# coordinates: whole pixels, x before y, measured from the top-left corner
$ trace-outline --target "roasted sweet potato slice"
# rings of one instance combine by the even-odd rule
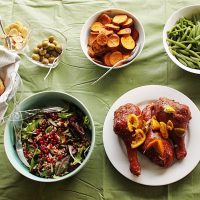
[[[99,16],[98,21],[104,25],[106,24],[110,24],[112,21],[112,20],[107,14],[103,14]]]
[[[112,24],[106,24],[105,27],[112,30],[116,30],[116,31],[120,30],[120,27],[116,25]]]
[[[114,33],[113,30],[108,30],[105,28],[103,28],[99,30],[100,35],[101,33],[107,35],[108,36]]]
[[[128,18],[122,25],[123,28],[129,28],[133,23],[134,22],[132,18]]]
[[[121,43],[124,48],[128,50],[131,50],[135,48],[135,42],[132,37],[133,36],[127,35],[129,36],[122,36],[121,39]]]
[[[132,32],[132,36],[135,42],[138,40],[139,36],[139,32],[135,29],[133,29]]]
[[[116,51],[112,53],[111,53],[110,57],[109,61],[110,59],[110,64],[113,66],[114,65],[119,61],[123,59],[123,56],[121,52],[120,51]]]
[[[90,33],[88,39],[88,45],[91,46],[94,41],[95,41],[97,37],[98,36]]]
[[[128,59],[130,57],[130,53],[127,53],[123,54],[123,59]]]
[[[89,33],[92,35],[96,35],[96,37],[99,33],[100,32],[96,32],[92,31]]]
[[[108,39],[107,35],[103,34],[99,34],[96,39],[97,43],[101,46],[103,46],[107,44],[108,40]]]
[[[119,25],[120,25],[126,22],[128,18],[127,15],[118,15],[114,16],[112,21],[113,21],[114,24]]]
[[[122,29],[116,33],[121,36],[122,35],[130,35],[131,33],[131,29],[129,28],[124,28],[126,29]]]
[[[98,32],[103,26],[103,24],[99,22],[94,22],[91,27],[91,29],[90,27],[91,31]]]
[[[110,62],[110,58],[111,52],[108,52],[108,53],[104,55],[103,60],[106,66],[112,66]]]
[[[92,50],[93,50],[95,54],[100,55],[106,51],[107,47],[106,46],[102,46],[98,44],[96,40],[92,43]]]
[[[89,56],[93,58],[94,56],[95,58],[95,53],[92,48],[93,47],[89,47],[88,50],[88,52]]]
[[[108,47],[113,48],[118,47],[120,43],[120,39],[118,35],[116,34],[112,34],[108,39],[107,45]]]
[[[4,93],[5,89],[4,83],[3,82],[1,78],[0,79],[0,95],[2,95]]]

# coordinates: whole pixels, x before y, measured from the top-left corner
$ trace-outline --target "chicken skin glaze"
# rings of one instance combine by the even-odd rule
[[[189,122],[191,118],[191,113],[188,106],[163,97],[145,106],[141,112],[140,108],[138,106],[131,103],[128,103],[124,105],[119,107],[114,113],[114,132],[124,141],[127,151],[128,158],[130,165],[130,170],[134,175],[139,176],[141,173],[141,169],[139,161],[137,155],[138,151],[143,154],[147,157],[154,163],[160,166],[165,168],[169,167],[174,163],[175,159],[179,160],[184,159],[187,153],[184,140],[186,131],[188,127]]]

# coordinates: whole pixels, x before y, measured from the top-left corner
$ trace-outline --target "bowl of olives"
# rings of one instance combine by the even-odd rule
[[[52,28],[38,28],[36,29],[32,29],[30,34],[30,38],[27,45],[25,50],[24,51],[25,54],[28,59],[29,60],[38,66],[46,68],[54,68],[58,65],[60,60],[63,53],[66,48],[66,44],[67,40],[65,36],[60,32],[59,31]]]

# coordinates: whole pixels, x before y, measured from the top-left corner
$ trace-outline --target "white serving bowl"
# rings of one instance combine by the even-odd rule
[[[88,51],[88,37],[90,32],[90,28],[92,24],[96,21],[99,16],[104,13],[109,15],[110,16],[120,14],[125,14],[129,17],[131,17],[134,21],[134,25],[137,30],[139,33],[139,38],[136,44],[140,44],[140,47],[135,58],[128,62],[120,66],[115,68],[115,69],[122,68],[128,65],[134,61],[138,56],[141,52],[144,46],[145,40],[145,34],[144,29],[142,24],[136,16],[129,12],[125,10],[121,9],[113,8],[109,8],[111,9],[105,9],[97,12],[92,15],[85,23],[82,28],[80,35],[80,41],[81,47],[85,55],[91,62],[100,67],[107,69],[111,68],[110,67],[100,64],[96,62],[89,56]]]
[[[45,91],[47,92],[43,92],[37,93],[25,99],[18,105],[16,110],[19,111],[23,111],[36,108],[54,107],[55,106],[61,107],[65,107],[66,103],[70,103],[75,105],[76,106],[89,118],[91,133],[90,138],[91,136],[91,145],[86,157],[80,165],[74,170],[63,176],[54,179],[52,178],[45,178],[39,177],[29,172],[29,168],[25,166],[19,158],[15,149],[14,129],[13,124],[11,120],[8,120],[8,121],[5,128],[4,137],[4,145],[6,154],[10,162],[16,170],[26,177],[33,180],[41,182],[54,182],[63,180],[68,178],[74,175],[80,171],[85,165],[90,157],[94,147],[95,141],[95,128],[94,123],[92,117],[90,113],[83,103],[82,103],[76,98],[66,93],[53,91]]]
[[[167,38],[167,31],[171,30],[171,29],[181,17],[190,17],[194,14],[200,13],[200,4],[196,4],[198,5],[193,5],[184,7],[174,12],[169,18],[166,23],[164,27],[163,34],[163,43],[165,50],[170,58],[176,65],[185,70],[192,73],[199,74],[200,74],[200,70],[196,69],[193,69],[186,66],[179,62],[174,55],[170,52],[168,44],[166,40]]]

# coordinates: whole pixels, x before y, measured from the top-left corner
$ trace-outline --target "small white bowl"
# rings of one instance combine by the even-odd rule
[[[136,16],[129,12],[125,10],[121,9],[113,8],[109,8],[111,9],[105,9],[97,12],[90,17],[85,23],[82,28],[80,35],[80,43],[83,51],[86,57],[93,63],[98,66],[106,69],[110,69],[110,67],[100,64],[96,62],[89,56],[88,51],[88,37],[90,32],[90,28],[92,24],[96,21],[99,16],[104,13],[109,15],[125,14],[133,19],[135,27],[139,33],[139,38],[137,42],[137,44],[140,44],[140,47],[138,52],[135,58],[128,62],[120,66],[115,68],[116,69],[122,68],[128,65],[133,62],[136,58],[141,52],[144,46],[145,40],[145,34],[144,29],[142,24]]]
[[[167,36],[167,31],[169,31],[176,23],[181,17],[189,17],[193,14],[195,14],[200,13],[200,4],[196,4],[198,5],[193,5],[185,7],[182,8],[174,12],[167,21],[164,27],[163,34],[163,43],[165,50],[172,61],[181,68],[189,72],[197,74],[200,74],[200,70],[196,69],[193,69],[186,66],[179,62],[173,54],[169,51],[169,47],[167,41],[166,42]]]
[[[26,47],[22,53],[23,54],[25,55],[28,60],[40,67],[47,68],[56,68],[59,63],[64,52],[64,49],[66,49],[67,39],[64,34],[57,30],[52,28],[45,27],[41,27],[39,28],[32,28],[29,39],[27,43]],[[62,51],[60,55],[58,56],[56,61],[52,64],[44,64],[38,61],[36,61],[32,59],[33,49],[46,38],[50,37],[48,36],[54,36],[59,43],[62,47]]]

